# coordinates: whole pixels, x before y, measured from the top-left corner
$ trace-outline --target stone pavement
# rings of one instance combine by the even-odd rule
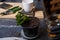
[[[26,39],[15,37],[8,37],[4,38],[0,38],[0,40],[26,40]]]
[[[21,27],[16,25],[16,23],[15,19],[0,19],[0,38],[5,37],[12,37],[17,36],[15,37],[20,37]]]
[[[20,26],[16,26],[16,20],[14,19],[0,19],[0,38],[3,38],[3,40],[6,36],[8,40],[9,40],[11,39],[7,37],[16,37],[21,38],[21,37],[20,33],[22,28]],[[47,27],[44,20],[40,20],[40,36],[37,38],[33,40],[50,40],[48,38],[48,34],[46,30]],[[13,38],[13,40],[14,40],[14,39]]]

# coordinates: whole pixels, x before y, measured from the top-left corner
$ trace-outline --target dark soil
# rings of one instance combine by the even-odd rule
[[[24,22],[22,26],[25,28],[25,27],[29,28],[27,27],[32,28],[38,25],[39,23],[39,19],[35,17],[30,17],[30,20]]]

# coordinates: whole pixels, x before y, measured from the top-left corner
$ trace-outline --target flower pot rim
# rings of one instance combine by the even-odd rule
[[[35,21],[37,21],[37,23],[36,23],[37,25],[34,25],[34,27],[29,27],[28,26],[27,27],[26,26],[24,27],[23,25],[22,28],[35,28],[35,27],[39,26],[39,19],[37,17],[29,17],[29,18],[34,18],[37,19]],[[38,20],[38,21],[37,20]]]

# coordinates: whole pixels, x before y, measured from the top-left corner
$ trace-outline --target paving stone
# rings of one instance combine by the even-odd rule
[[[22,26],[17,26],[16,24],[16,20],[14,19],[0,19],[0,38],[9,37],[16,37],[21,38],[21,37],[20,33],[22,28],[20,27]],[[39,37],[35,39],[32,40],[50,40],[48,38],[48,34],[46,30],[48,29],[46,29],[47,27],[44,20],[40,20],[40,27],[41,29],[40,30],[41,32]],[[10,40],[9,38],[8,40]],[[9,24],[8,25],[8,23],[9,23]]]

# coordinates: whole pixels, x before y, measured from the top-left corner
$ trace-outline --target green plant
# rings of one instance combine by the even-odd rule
[[[25,15],[21,12],[18,12],[17,16],[16,14],[16,21],[18,26],[22,25],[20,26],[22,26],[24,22],[29,20],[29,17]]]
[[[7,11],[13,11],[11,12],[15,13],[23,8],[20,8],[22,7],[16,6],[12,8]]]

